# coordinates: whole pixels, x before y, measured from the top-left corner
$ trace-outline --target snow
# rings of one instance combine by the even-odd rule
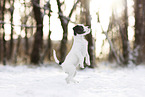
[[[131,68],[117,68],[101,67],[94,69],[90,69],[86,68],[85,70],[78,70],[78,72],[75,78],[75,79],[79,81],[79,83],[75,83],[67,84],[64,79],[67,75],[63,72],[61,68],[54,66],[31,67],[25,66],[15,66],[17,67],[9,66],[4,66],[0,65],[0,97],[145,97],[145,66],[143,66],[143,65]]]

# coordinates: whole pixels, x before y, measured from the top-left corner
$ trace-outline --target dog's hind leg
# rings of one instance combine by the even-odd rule
[[[71,81],[76,83],[76,81],[72,78],[74,78],[76,74],[76,70],[75,69],[71,69],[70,73],[69,71],[68,73],[68,77],[66,78],[66,82],[68,83],[72,82]]]
[[[71,79],[72,79],[72,75],[69,73],[68,72],[68,77],[65,79],[68,84],[69,84]]]
[[[68,73],[68,78],[67,76],[66,81],[68,84],[73,80],[74,74],[72,73]]]
[[[78,83],[79,82],[73,79],[75,75],[76,74],[68,74],[68,78],[67,76],[66,81],[69,85],[70,82]]]
[[[79,83],[79,81],[72,79],[72,82],[77,83]],[[75,73],[73,77],[74,78],[75,77],[77,72],[75,70]]]

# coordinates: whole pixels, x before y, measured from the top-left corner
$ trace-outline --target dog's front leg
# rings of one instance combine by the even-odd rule
[[[84,50],[86,59],[85,61],[88,66],[90,66],[90,57],[88,53],[88,42],[87,42]]]
[[[86,60],[85,61],[88,66],[90,66],[90,57],[87,51],[86,56]]]
[[[82,56],[80,56],[79,61],[80,67],[83,68],[84,68],[84,57]]]
[[[78,63],[82,69],[83,67],[84,69],[84,57],[81,52],[77,52],[77,56],[79,60],[78,59]]]

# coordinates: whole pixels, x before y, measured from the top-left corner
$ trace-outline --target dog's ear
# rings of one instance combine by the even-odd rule
[[[78,30],[78,26],[74,26],[76,27],[73,27],[74,34],[76,37],[77,33],[76,33]]]
[[[81,26],[78,25],[73,28],[74,32],[75,37],[77,34],[81,34],[85,33],[84,30],[85,29]]]
[[[75,37],[77,35],[75,31],[74,32]]]

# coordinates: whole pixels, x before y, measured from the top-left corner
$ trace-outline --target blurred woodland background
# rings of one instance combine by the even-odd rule
[[[0,0],[0,64],[6,65],[7,64],[18,64],[22,63],[27,64],[33,64],[37,65],[42,64],[45,62],[53,61],[52,50],[55,49],[59,58],[62,62],[70,49],[73,41],[73,33],[72,28],[77,24],[83,24],[90,27],[93,31],[85,37],[88,40],[89,44],[88,48],[90,56],[91,64],[91,68],[97,66],[97,62],[104,61],[109,61],[111,62],[116,61],[118,65],[122,66],[126,66],[130,64],[135,64],[137,65],[145,62],[145,4],[145,0]]]

